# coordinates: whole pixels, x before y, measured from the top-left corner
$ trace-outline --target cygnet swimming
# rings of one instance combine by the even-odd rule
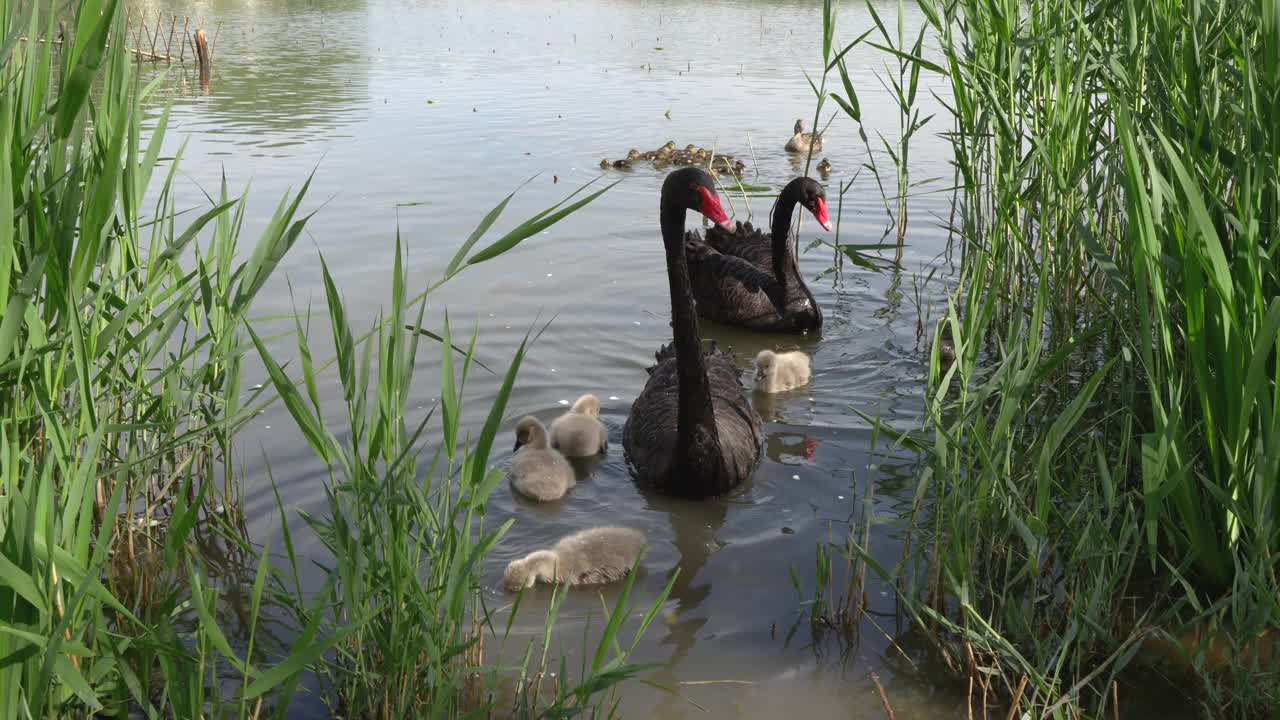
[[[605,584],[624,578],[631,571],[645,544],[645,536],[637,530],[621,527],[598,527],[577,532],[562,538],[551,549],[535,551],[523,558],[509,562],[504,574],[503,583],[508,592],[534,586],[537,582],[576,584]]]
[[[764,349],[756,357],[755,389],[768,393],[774,393],[788,390],[808,384],[810,377],[810,357],[801,351],[777,353]]]
[[[516,430],[515,456],[510,477],[511,486],[516,492],[535,501],[544,502],[561,498],[576,482],[573,468],[562,454],[548,446],[547,432],[542,423],[532,416],[526,416],[517,423]]]
[[[586,457],[593,456],[605,451],[608,445],[607,429],[599,419],[600,405],[598,398],[592,394],[586,394],[579,397],[570,410],[552,423],[550,430],[550,439],[551,447],[568,457]]]

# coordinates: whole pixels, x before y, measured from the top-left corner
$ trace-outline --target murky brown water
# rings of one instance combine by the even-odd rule
[[[175,8],[219,23],[211,94],[204,97],[190,72],[172,82],[172,146],[188,141],[181,192],[187,206],[202,202],[198,184],[213,193],[224,168],[234,189],[253,181],[245,240],[254,240],[282,193],[318,169],[307,206],[325,205],[255,308],[262,328],[287,329],[269,318],[309,305],[323,318],[318,252],[324,252],[360,328],[386,303],[397,225],[409,252],[415,290],[432,281],[483,214],[524,180],[541,172],[514,200],[496,231],[545,207],[599,174],[598,160],[675,139],[757,159],[746,180],[779,186],[798,173],[782,148],[796,116],[812,117],[814,99],[801,71],[820,66],[820,4],[813,2],[553,0],[306,2],[218,0]],[[613,443],[609,456],[564,501],[539,508],[515,502],[503,484],[489,506],[493,521],[517,518],[508,539],[484,568],[493,607],[504,603],[497,582],[507,560],[589,524],[618,523],[642,528],[651,541],[638,594],[655,596],[678,566],[682,571],[662,620],[650,629],[634,659],[670,663],[651,679],[681,689],[683,700],[638,683],[627,685],[621,708],[629,717],[778,717],[795,711],[813,717],[881,717],[883,710],[869,673],[878,673],[900,718],[962,717],[964,699],[892,648],[894,642],[919,661],[886,587],[871,587],[872,617],[855,644],[813,635],[800,603],[812,594],[815,545],[846,533],[869,481],[875,485],[873,549],[889,565],[900,555],[898,514],[914,489],[909,455],[871,455],[872,432],[854,408],[904,428],[917,426],[926,348],[917,344],[918,301],[936,317],[945,299],[945,234],[936,225],[950,212],[946,193],[916,198],[900,272],[875,273],[851,266],[809,284],[827,318],[822,337],[801,341],[813,356],[814,382],[802,391],[756,402],[768,425],[767,457],[751,482],[728,499],[686,503],[641,492],[629,479],[621,455],[621,427],[655,349],[669,338],[667,288],[657,218],[660,172],[640,167],[600,200],[500,259],[472,269],[432,297],[427,314],[437,326],[446,306],[458,326],[479,319],[481,360],[500,369],[535,322],[557,316],[527,358],[507,415],[552,418],[583,391],[601,396]],[[243,435],[249,529],[256,541],[276,540],[277,518],[257,446],[262,444],[287,504],[320,510],[322,468],[278,406]],[[863,169],[843,200],[841,242],[878,242],[887,220],[876,181]],[[872,73],[883,59],[856,51],[848,57],[871,129],[896,138],[898,116]],[[852,121],[839,117],[826,136],[833,215],[837,182],[851,180],[866,158]],[[599,618],[599,595],[574,591],[564,609],[559,637],[572,656],[588,614]],[[915,179],[950,175],[945,144],[930,133],[917,138],[912,154]],[[761,348],[794,340],[705,326],[703,332],[749,357]],[[499,384],[493,376],[472,373],[466,420],[476,427]],[[416,409],[425,414],[434,401],[438,354],[420,357]],[[539,632],[550,591],[539,588],[521,607],[516,632]],[[847,42],[871,26],[865,9],[850,3],[841,12],[839,37]],[[801,258],[806,277],[814,278],[831,265],[830,249],[814,249]],[[343,413],[334,377],[327,403],[336,424]],[[313,346],[328,349],[327,322],[314,322]],[[768,200],[752,201],[756,222],[768,217]],[[299,553],[318,552],[318,542],[302,538]],[[814,237],[814,222],[804,224],[802,248]],[[791,567],[804,585],[802,598],[791,585]]]

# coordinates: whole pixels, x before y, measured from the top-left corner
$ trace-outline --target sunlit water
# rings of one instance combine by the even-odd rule
[[[225,2],[166,8],[201,17],[215,43],[215,70],[207,96],[188,67],[164,87],[173,103],[170,146],[186,142],[179,206],[200,205],[225,172],[234,191],[252,182],[244,242],[254,241],[283,193],[317,171],[304,208],[321,208],[253,310],[262,334],[290,329],[278,316],[311,308],[314,352],[329,355],[319,255],[327,259],[357,327],[366,327],[387,303],[397,227],[408,252],[412,292],[435,280],[484,212],[531,177],[492,232],[493,237],[601,174],[597,162],[671,141],[718,147],[748,160],[747,181],[779,187],[802,169],[781,150],[796,116],[813,116],[814,98],[801,70],[820,73],[821,4],[807,2],[552,0],[445,2]],[[439,329],[446,307],[457,329],[479,321],[480,360],[501,371],[528,330],[555,318],[528,354],[508,410],[498,461],[508,464],[513,419],[529,413],[550,421],[583,391],[600,395],[611,434],[610,454],[562,501],[537,508],[514,500],[504,483],[487,508],[491,527],[514,516],[515,526],[483,570],[491,608],[505,604],[498,582],[505,562],[586,525],[626,524],[646,531],[650,545],[636,594],[652,599],[680,568],[672,596],[633,659],[669,665],[649,677],[683,697],[632,682],[623,693],[623,712],[633,717],[778,717],[794,711],[815,717],[879,717],[884,711],[870,674],[879,676],[899,718],[962,716],[964,696],[927,669],[887,587],[871,583],[872,619],[851,642],[812,633],[801,603],[812,596],[815,546],[846,535],[869,488],[873,494],[872,550],[888,566],[901,555],[902,511],[914,490],[912,457],[882,445],[872,457],[873,432],[859,412],[907,429],[919,425],[927,346],[917,338],[918,324],[940,313],[952,268],[945,253],[950,169],[937,125],[918,135],[911,152],[913,181],[942,177],[917,189],[899,270],[877,273],[850,265],[809,284],[827,318],[821,338],[753,335],[704,324],[703,331],[748,359],[760,348],[797,343],[813,355],[814,381],[801,391],[754,401],[767,422],[767,456],[750,482],[726,499],[683,503],[639,490],[629,477],[621,454],[621,427],[657,348],[669,339],[667,287],[657,217],[661,173],[641,164],[598,201],[495,261],[471,269],[430,297],[426,325]],[[280,547],[278,517],[261,450],[288,506],[319,511],[325,471],[278,405],[259,417],[242,436],[248,526],[253,539]],[[833,213],[841,205],[840,242],[880,243],[887,227],[884,206],[855,123],[841,115],[829,129],[825,154],[836,167],[827,182]],[[847,56],[887,188],[893,186],[892,166],[874,133],[897,137],[898,112],[873,72],[882,71],[883,56],[857,49]],[[583,622],[599,623],[599,593],[576,589],[564,607],[558,638],[575,667]],[[415,385],[413,424],[431,409],[439,379],[438,347],[424,344]],[[467,387],[466,422],[477,428],[498,389],[498,377],[474,371]],[[540,628],[550,591],[539,587],[520,607],[514,656]],[[865,9],[850,3],[841,14],[837,40],[849,41],[872,25]],[[345,411],[331,372],[321,388],[329,420],[339,428]],[[802,256],[803,273],[813,279],[831,267],[832,250],[819,246]],[[769,201],[733,199],[738,218],[767,222]],[[810,221],[803,224],[801,247],[818,236],[833,240]],[[318,541],[295,536],[299,554],[319,553]],[[938,109],[927,88],[918,94],[927,114]],[[294,355],[290,338],[272,344],[285,359]],[[853,180],[841,203],[837,185]]]

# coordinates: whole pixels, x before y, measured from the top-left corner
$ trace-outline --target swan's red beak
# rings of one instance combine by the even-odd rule
[[[832,226],[828,214],[826,203],[824,198],[818,197],[815,203],[814,215],[819,224],[827,231],[832,231]]]
[[[736,228],[736,222],[730,220],[720,203],[717,194],[705,187],[698,185],[697,190],[701,196],[700,213],[729,232],[734,232]]]

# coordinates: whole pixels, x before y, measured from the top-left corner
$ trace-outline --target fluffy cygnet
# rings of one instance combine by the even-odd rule
[[[550,446],[568,457],[584,457],[593,456],[605,451],[608,444],[607,430],[599,419],[600,405],[598,398],[591,394],[585,394],[576,401],[570,411],[555,420],[550,427]]]
[[[547,431],[535,417],[526,416],[517,423],[516,430],[515,456],[509,482],[515,491],[535,501],[544,502],[560,498],[577,482],[572,467],[560,453],[548,446]]]
[[[537,582],[577,584],[601,584],[613,582],[626,576],[635,564],[645,543],[645,536],[637,530],[620,527],[598,527],[585,530],[563,537],[551,549],[535,551],[524,558],[512,561],[506,568],[503,581],[505,589],[513,592],[532,586]]]
[[[777,353],[763,349],[756,358],[755,388],[766,393],[774,393],[788,390],[808,384],[810,377],[810,357],[801,351]]]

